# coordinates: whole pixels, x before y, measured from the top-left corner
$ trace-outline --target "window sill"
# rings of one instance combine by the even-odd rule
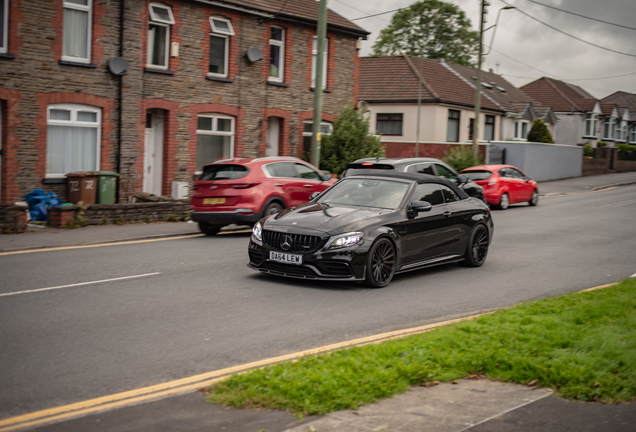
[[[144,67],[144,72],[156,73],[161,74],[170,75],[174,75],[175,73],[174,71],[159,69],[150,68],[146,67],[145,69]]]
[[[267,84],[273,86],[277,87],[281,87],[285,88],[289,87],[289,84],[285,83],[281,83],[277,82],[268,81]]]
[[[232,83],[235,81],[232,79],[225,78],[210,76],[206,76],[205,79],[207,80],[221,82],[228,83]]]
[[[67,178],[56,178],[51,177],[47,178],[43,178],[41,182],[43,184],[66,184],[67,182]]]
[[[60,60],[57,62],[61,65],[75,66],[89,68],[97,68],[97,64],[89,63],[82,63],[64,60]]]
[[[5,53],[0,53],[0,58],[9,59],[13,59],[15,58],[15,54]]]
[[[331,90],[327,89],[323,89],[323,93],[331,93]],[[314,87],[310,87],[310,91],[313,91],[311,92],[315,91],[315,88]]]

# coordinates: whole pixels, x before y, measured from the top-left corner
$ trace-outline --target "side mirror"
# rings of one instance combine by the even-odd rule
[[[413,201],[408,207],[408,216],[412,218],[414,217],[421,212],[427,212],[431,210],[432,206],[429,202],[425,201]]]
[[[310,196],[309,198],[311,202],[312,201],[316,198],[322,193],[320,192],[313,192]]]
[[[331,179],[332,177],[332,175],[330,174],[324,174],[321,176],[321,180],[323,181],[327,181]]]
[[[460,184],[464,184],[470,182],[470,180],[467,175],[461,174],[460,174],[458,178]]]

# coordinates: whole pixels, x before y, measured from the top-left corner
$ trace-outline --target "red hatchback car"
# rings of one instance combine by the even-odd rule
[[[255,159],[233,159],[219,160],[205,166],[201,175],[195,180],[191,197],[192,220],[198,222],[201,232],[207,235],[216,235],[223,226],[231,224],[252,225],[265,216],[283,209],[308,202],[311,193],[323,191],[337,181],[331,175],[323,173],[312,165],[295,157],[264,157]]]
[[[518,168],[510,165],[480,165],[465,169],[461,173],[467,176],[476,183],[483,187],[486,199],[490,205],[502,210],[507,209],[510,204],[526,202],[531,206],[537,206],[539,195],[537,183]]]

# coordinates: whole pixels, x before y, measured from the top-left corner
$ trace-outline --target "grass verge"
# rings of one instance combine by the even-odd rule
[[[484,376],[495,380],[520,383],[552,388],[564,398],[611,403],[636,400],[636,280],[626,280],[615,286],[595,291],[576,293],[520,305],[475,319],[436,329],[430,332],[401,339],[306,357],[233,376],[209,388],[207,394],[208,401],[227,406],[278,409],[305,415],[324,414],[338,410],[353,409],[405,391],[415,385],[430,385],[439,381],[450,381],[471,375]]]

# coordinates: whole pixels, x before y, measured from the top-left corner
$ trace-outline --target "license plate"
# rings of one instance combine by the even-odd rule
[[[226,200],[225,198],[204,198],[203,200],[203,204],[205,205],[224,204]]]
[[[276,252],[274,251],[270,251],[270,259],[275,261],[290,264],[302,265],[302,257],[301,255],[282,253]]]

